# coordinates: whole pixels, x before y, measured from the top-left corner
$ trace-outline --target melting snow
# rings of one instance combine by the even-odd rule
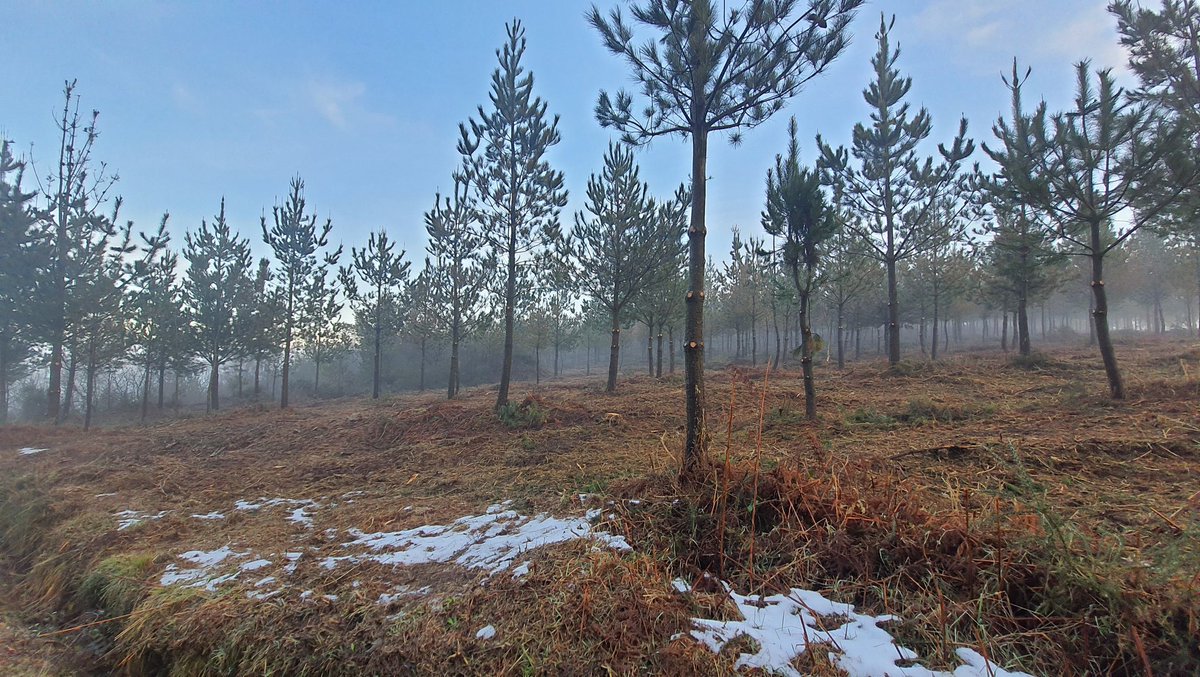
[[[141,524],[146,521],[160,519],[169,513],[169,511],[161,511],[153,515],[141,511],[133,510],[125,510],[113,514],[118,518],[117,528],[118,532]]]
[[[218,520],[225,519],[225,516],[222,514],[216,511],[205,514],[193,514],[190,516],[197,519],[206,520]]]
[[[475,635],[477,639],[486,640],[493,639],[496,635],[496,630],[493,625],[490,624],[480,629]]]
[[[48,450],[44,448],[24,447],[17,450],[20,455],[31,455],[38,454]]]
[[[491,575],[512,567],[517,558],[534,549],[575,539],[588,538],[618,550],[630,550],[629,546],[623,537],[592,530],[588,520],[575,518],[561,519],[544,514],[528,517],[511,510],[503,510],[503,505],[493,505],[484,515],[463,517],[448,525],[428,525],[397,532],[365,533],[355,529],[349,532],[355,539],[343,547],[362,546],[374,553],[369,555],[351,555],[328,557],[322,563],[330,570],[346,559],[353,562],[369,560],[392,565],[411,565],[452,562],[468,568],[487,570]]]
[[[1024,673],[1005,671],[971,649],[960,648],[955,651],[964,664],[952,672],[934,671],[917,664],[907,667],[897,666],[898,661],[912,661],[918,657],[914,651],[896,644],[894,638],[878,625],[896,619],[889,615],[875,617],[855,612],[852,605],[831,601],[816,592],[795,588],[788,594],[759,597],[743,596],[731,591],[729,595],[745,620],[724,621],[696,618],[690,635],[716,653],[736,637],[747,636],[755,641],[757,652],[740,654],[736,668],[757,668],[791,677],[801,677],[790,663],[811,645],[829,649],[829,660],[852,677],[884,677],[888,675],[904,675],[908,677],[1030,677]],[[686,582],[677,580],[674,584],[676,590],[684,591],[690,588]]]
[[[270,560],[262,559],[258,559],[242,564],[239,568],[244,571],[254,571],[265,567],[271,564]]]
[[[160,580],[160,584],[164,586],[182,583],[189,583],[189,587],[204,587],[210,590],[214,589],[216,585],[236,578],[237,573],[217,577],[211,579],[205,578],[209,570],[230,558],[240,558],[248,556],[249,552],[236,552],[226,546],[212,551],[193,550],[180,554],[179,558],[193,565],[191,569],[181,569],[174,564],[168,565]]]

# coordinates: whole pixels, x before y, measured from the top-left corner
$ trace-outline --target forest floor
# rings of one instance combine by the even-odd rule
[[[1003,674],[997,666],[1038,674],[1196,674],[1200,667],[1200,348],[1195,341],[1142,340],[1117,345],[1130,398],[1110,401],[1098,355],[1088,348],[1054,348],[1026,362],[995,352],[956,353],[943,361],[870,362],[818,368],[819,421],[805,422],[800,373],[733,366],[707,374],[709,460],[695,479],[681,485],[676,476],[683,439],[682,378],[623,377],[615,394],[603,393],[603,375],[515,385],[518,406],[505,421],[493,414],[494,388],[471,388],[452,402],[432,393],[327,401],[280,411],[259,406],[102,431],[13,425],[0,430],[0,674],[55,674],[122,671],[137,674],[580,674],[611,673],[720,674],[754,666],[813,674],[869,674],[873,668],[849,661],[850,629],[886,631],[930,669],[953,670],[972,648],[996,663],[965,674]],[[807,622],[790,641],[808,651],[776,657],[761,623],[750,630],[741,617],[788,606]],[[884,661],[891,668],[916,665],[906,653]]]

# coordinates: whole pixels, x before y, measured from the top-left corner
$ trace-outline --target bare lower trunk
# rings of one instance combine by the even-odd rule
[[[812,353],[812,335],[809,318],[809,294],[805,292],[800,294],[800,308],[799,315],[801,342],[801,360],[805,397],[805,410],[806,418],[811,421],[816,420],[816,408]]]
[[[837,313],[836,320],[837,326],[836,330],[837,350],[837,365],[838,369],[843,369],[845,365],[844,346],[844,304],[837,304]]]
[[[896,265],[895,261],[889,260],[887,266],[888,299],[887,318],[887,339],[889,364],[894,365],[900,361],[900,332],[898,298]]]
[[[1103,278],[1103,261],[1099,235],[1099,224],[1092,224],[1092,279],[1091,283],[1094,301],[1093,319],[1097,341],[1104,365],[1111,397],[1118,400],[1125,399],[1125,392],[1114,349],[1109,332],[1107,299]]]
[[[152,365],[152,361],[147,357],[144,369],[143,385],[142,392],[141,423],[145,423],[148,415],[150,396]]]
[[[1027,357],[1031,355],[1031,344],[1027,304],[1026,298],[1022,296],[1018,299],[1017,316],[1017,325],[1016,329],[1020,355]]]
[[[208,392],[209,406],[212,411],[219,411],[219,365],[217,356],[212,356]]]
[[[688,290],[686,294],[686,312],[684,345],[685,367],[686,438],[682,461],[681,476],[691,476],[700,467],[707,445],[704,417],[704,343],[703,304],[705,293],[705,238],[706,234],[705,215],[707,169],[707,130],[692,128],[692,199],[688,243]],[[693,96],[693,117],[698,125],[704,112],[699,110],[703,97]],[[695,82],[692,89],[700,90],[702,83]]]
[[[613,311],[611,319],[611,335],[610,356],[606,389],[607,392],[615,392],[616,386],[620,344],[620,327],[617,313]]]
[[[660,329],[657,335],[657,352],[656,377],[661,378],[663,375],[663,343],[664,337]]]
[[[673,375],[675,372],[675,344],[673,336],[673,327],[668,325],[668,342],[669,364],[669,373]]]
[[[648,376],[654,376],[654,363],[653,340],[653,333],[652,329],[648,324],[647,344],[648,366]]]
[[[504,314],[505,340],[501,375],[496,404],[496,410],[508,403],[510,384],[511,380],[514,343],[514,332],[516,289],[516,251],[517,225],[510,214],[510,222],[508,226],[507,275],[505,287]]]
[[[89,342],[89,347],[88,360],[86,368],[85,403],[85,409],[84,430],[90,429],[93,413],[93,405],[96,367],[95,362],[95,338],[93,337]]]

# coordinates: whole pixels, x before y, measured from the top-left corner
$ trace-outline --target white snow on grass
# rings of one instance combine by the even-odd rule
[[[720,621],[694,617],[691,636],[714,652],[719,652],[728,642],[743,636],[753,639],[755,652],[739,654],[736,668],[758,668],[774,674],[796,677],[801,675],[790,663],[811,646],[827,651],[831,662],[852,677],[1030,677],[1024,673],[1007,671],[988,661],[978,653],[968,648],[960,648],[955,651],[964,664],[952,672],[934,671],[917,664],[899,667],[898,662],[911,662],[919,657],[915,652],[900,645],[878,624],[897,620],[889,615],[875,617],[855,612],[853,605],[831,601],[816,592],[793,587],[790,593],[761,597],[740,595],[730,590],[729,594],[744,620]],[[674,581],[675,590],[686,591],[690,587],[685,581]]]
[[[114,517],[118,518],[117,527],[117,531],[122,531],[139,525],[147,521],[158,520],[171,512],[165,510],[152,515],[143,511],[131,510],[125,510],[114,513]]]
[[[478,630],[475,636],[477,639],[486,640],[490,640],[496,636],[496,630],[494,626],[489,624]]]
[[[593,530],[588,519],[570,518],[562,519],[543,514],[527,517],[498,504],[489,507],[484,515],[462,517],[449,525],[427,525],[396,532],[365,533],[358,530],[348,531],[355,539],[342,546],[348,549],[364,547],[371,554],[326,557],[321,564],[330,570],[345,561],[356,562],[367,560],[395,566],[452,562],[470,569],[484,569],[491,575],[508,569],[516,564],[516,560],[534,549],[577,539],[592,539],[598,543],[617,550],[630,550],[629,546],[623,537]]]
[[[196,519],[207,520],[220,520],[225,519],[225,515],[216,511],[205,514],[192,514],[191,517]]]
[[[18,454],[21,455],[26,456],[38,454],[48,450],[44,448],[26,447],[18,449]]]
[[[250,552],[234,552],[228,545],[218,549],[209,551],[193,550],[182,553],[178,557],[191,565],[191,568],[182,569],[173,563],[168,565],[160,579],[160,585],[166,586],[187,583],[189,587],[203,587],[208,590],[212,590],[219,584],[236,578],[239,572],[213,577],[208,576],[210,571],[230,558],[237,559],[249,556]]]
[[[630,550],[625,538],[593,529],[590,517],[559,519],[545,514],[528,517],[506,508],[510,503],[491,505],[483,515],[462,517],[447,525],[427,525],[396,532],[367,533],[354,529],[348,532],[353,539],[343,544],[325,546],[339,549],[346,554],[319,555],[315,562],[330,571],[343,563],[376,562],[395,566],[425,564],[456,564],[466,568],[486,571],[489,576],[508,570],[517,578],[529,573],[528,553],[537,548],[578,539],[588,539],[600,546],[621,550]],[[266,599],[289,589],[288,578],[295,573],[307,549],[301,548],[260,557],[249,550],[235,551],[228,545],[212,551],[194,550],[179,554],[180,563],[169,564],[160,578],[161,586],[184,585],[211,591],[222,584],[237,580],[243,572],[259,572],[247,595],[254,599]],[[294,499],[260,499],[256,502],[238,501],[237,510],[257,510],[270,506],[300,507],[292,512],[293,516],[316,502]],[[388,605],[404,597],[425,596],[431,588],[398,586],[393,593],[379,595],[378,604]],[[300,599],[311,599],[314,593],[305,590]],[[324,600],[335,601],[337,596],[321,595]],[[317,548],[311,548],[308,557],[316,555]],[[136,518],[132,510],[129,519]]]

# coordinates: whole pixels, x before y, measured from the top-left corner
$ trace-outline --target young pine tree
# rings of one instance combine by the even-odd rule
[[[464,173],[454,176],[453,195],[445,197],[436,194],[434,207],[424,215],[428,241],[426,250],[430,258],[426,264],[431,289],[435,298],[433,306],[439,321],[446,329],[450,343],[449,370],[447,385],[447,398],[452,399],[459,393],[460,355],[461,343],[491,322],[489,295],[497,267],[496,257],[486,248],[486,239],[477,227],[469,197],[469,180]]]
[[[372,334],[372,399],[379,399],[381,391],[381,370],[383,334],[385,327],[385,311],[399,296],[406,285],[411,263],[404,260],[405,251],[394,252],[395,243],[389,239],[385,230],[381,229],[378,233],[371,233],[366,247],[362,249],[351,248],[352,266],[340,268],[339,279],[358,320],[369,324]],[[360,279],[363,284],[361,289],[357,283]]]
[[[37,193],[26,193],[22,188],[25,163],[13,157],[9,140],[0,139],[0,425],[8,422],[9,388],[26,373],[26,365],[32,354],[32,324],[34,320],[30,299],[35,298],[37,273],[48,261],[49,253],[37,227],[38,215],[32,203]]]
[[[683,225],[681,221],[663,218],[645,183],[641,181],[631,150],[626,145],[610,143],[604,158],[604,168],[599,175],[593,174],[588,181],[585,209],[576,213],[574,226],[563,244],[565,250],[562,258],[573,265],[576,278],[584,293],[607,311],[610,320],[611,342],[606,391],[615,392],[619,359],[621,329],[627,322],[625,309],[654,278],[666,263],[679,255],[682,249]]]
[[[688,290],[686,294],[685,357],[686,437],[681,472],[687,476],[697,469],[706,449],[707,437],[703,427],[704,409],[703,386],[706,207],[708,135],[729,130],[737,142],[739,129],[753,127],[769,118],[840,55],[847,43],[849,24],[863,0],[751,2],[734,8],[717,8],[712,0],[649,0],[632,6],[632,17],[654,35],[643,44],[635,44],[633,28],[616,8],[607,18],[593,5],[587,19],[600,34],[607,49],[625,59],[639,84],[646,104],[643,116],[634,115],[632,95],[621,91],[613,98],[601,91],[595,112],[602,126],[621,129],[629,142],[646,142],[655,137],[680,134],[691,140],[691,210],[688,231]]]
[[[821,155],[818,165],[824,183],[834,188],[842,209],[853,217],[845,226],[869,244],[871,252],[886,267],[888,300],[887,339],[889,363],[896,364],[900,359],[900,315],[897,272],[899,263],[930,247],[961,236],[961,231],[949,232],[925,227],[933,209],[944,196],[965,194],[965,183],[959,172],[961,163],[974,152],[974,143],[966,138],[967,119],[960,119],[958,132],[950,147],[939,145],[940,162],[918,158],[916,147],[932,133],[932,119],[924,107],[913,116],[905,99],[912,85],[911,78],[901,76],[895,65],[901,50],[890,46],[889,36],[892,26],[882,15],[877,35],[878,49],[871,61],[876,78],[862,93],[871,110],[869,126],[859,122],[854,126],[851,150],[830,147],[817,137]]]
[[[1076,64],[1077,90],[1074,109],[1053,116],[1048,126],[1043,107],[1022,127],[996,126],[997,149],[985,149],[1022,203],[1050,215],[1064,253],[1086,258],[1090,265],[1093,324],[1112,399],[1125,399],[1125,391],[1109,331],[1108,302],[1104,271],[1105,258],[1175,202],[1179,196],[1200,184],[1196,161],[1188,156],[1186,139],[1179,128],[1164,128],[1145,104],[1133,103],[1115,83],[1110,70],[1099,70],[1093,85],[1087,60]],[[1117,229],[1112,228],[1116,218],[1133,208],[1131,216]],[[1022,82],[1008,83],[1017,99]]]
[[[183,255],[188,264],[183,286],[185,305],[193,334],[193,354],[209,366],[207,400],[210,410],[220,410],[220,369],[228,360],[245,352],[246,325],[254,307],[254,280],[252,276],[253,262],[248,239],[238,235],[226,220],[224,199],[211,225],[204,219],[196,231],[186,234]]]
[[[292,346],[300,321],[300,306],[303,300],[304,288],[318,267],[318,253],[327,246],[332,224],[329,219],[319,228],[317,214],[307,215],[303,180],[297,176],[291,180],[289,196],[284,204],[273,207],[273,226],[269,229],[264,215],[261,220],[262,235],[265,243],[273,249],[278,265],[278,284],[281,294],[281,318],[283,325],[283,355],[280,408],[288,408],[289,382]],[[333,252],[324,254],[323,263],[327,266],[335,266],[341,251],[341,246]]]
[[[777,259],[789,275],[799,300],[800,352],[805,394],[806,418],[816,420],[816,402],[813,365],[814,339],[811,327],[811,302],[820,281],[822,254],[827,242],[839,231],[841,224],[834,207],[825,199],[818,172],[800,166],[795,118],[789,123],[789,141],[787,155],[776,155],[775,168],[768,170],[765,210],[762,217],[762,224],[767,233],[778,239]]]
[[[519,297],[517,288],[528,254],[542,248],[553,239],[558,229],[558,214],[568,200],[562,173],[553,169],[546,158],[547,151],[559,142],[558,116],[547,122],[547,103],[533,95],[534,75],[525,71],[521,63],[526,47],[525,31],[521,23],[515,20],[506,25],[507,41],[497,55],[500,66],[493,72],[491,91],[492,111],[478,110],[478,118],[460,126],[459,152],[464,156],[464,174],[472,188],[476,211],[483,223],[485,237],[502,262],[505,342],[496,410],[507,404],[511,380],[515,322]]]

